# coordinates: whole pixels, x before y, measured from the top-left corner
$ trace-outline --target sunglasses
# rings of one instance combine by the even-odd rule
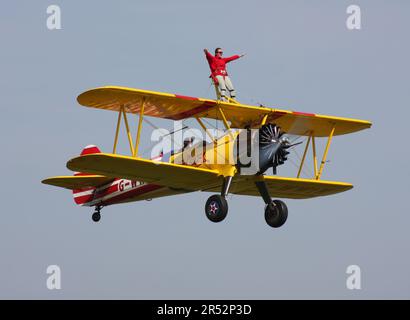
[[[222,51],[218,51],[217,54],[223,54],[223,52]]]

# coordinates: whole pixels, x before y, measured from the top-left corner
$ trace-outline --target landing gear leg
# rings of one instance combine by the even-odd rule
[[[264,181],[255,181],[256,186],[264,201],[266,205],[265,210],[265,219],[268,225],[274,228],[277,228],[281,226],[286,222],[288,214],[288,210],[286,205],[283,201],[279,200],[271,200],[268,189]]]
[[[102,207],[100,206],[96,206],[95,209],[95,211],[92,216],[92,220],[95,222],[96,222],[100,221],[101,217],[101,216],[100,212]]]
[[[228,194],[229,190],[233,177],[232,176],[228,176],[226,177],[225,177],[222,185],[221,196],[225,198]]]
[[[228,194],[229,190],[232,180],[232,175],[224,178],[220,195],[213,195],[210,197],[208,199],[205,206],[205,213],[208,219],[213,222],[219,222],[225,219],[227,215],[228,211],[228,204],[226,198]]]

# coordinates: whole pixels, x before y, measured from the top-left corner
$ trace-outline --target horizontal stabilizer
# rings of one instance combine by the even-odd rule
[[[97,187],[104,184],[109,183],[115,179],[108,177],[100,175],[81,175],[79,176],[57,176],[48,178],[43,180],[42,183],[68,189],[73,190],[81,189],[91,187]]]

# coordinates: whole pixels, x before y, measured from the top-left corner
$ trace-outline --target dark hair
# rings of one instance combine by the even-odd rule
[[[219,47],[215,49],[215,53],[216,55],[217,51],[223,49]]]

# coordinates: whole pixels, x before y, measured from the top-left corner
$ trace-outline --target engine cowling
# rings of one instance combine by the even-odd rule
[[[259,165],[259,174],[263,174],[268,168],[273,167],[273,173],[276,174],[278,166],[284,164],[287,159],[288,152],[287,149],[291,146],[288,139],[284,135],[280,127],[274,124],[265,124],[256,132],[252,133],[251,130],[245,130],[239,134],[242,135],[247,134],[246,141],[247,141],[246,150],[240,151],[238,145],[239,136],[237,140],[236,156],[238,168],[249,167],[250,163],[244,164],[239,160],[247,158],[238,156],[246,152],[248,158],[253,156],[251,154],[252,148],[258,148],[259,153],[258,157]],[[244,135],[241,139],[245,139]],[[252,161],[255,161],[254,157]]]
[[[260,173],[264,173],[268,168],[273,167],[273,173],[276,174],[278,166],[284,164],[287,159],[287,155],[290,153],[287,150],[290,146],[289,140],[285,136],[280,127],[274,124],[266,124],[259,129],[259,163]]]

